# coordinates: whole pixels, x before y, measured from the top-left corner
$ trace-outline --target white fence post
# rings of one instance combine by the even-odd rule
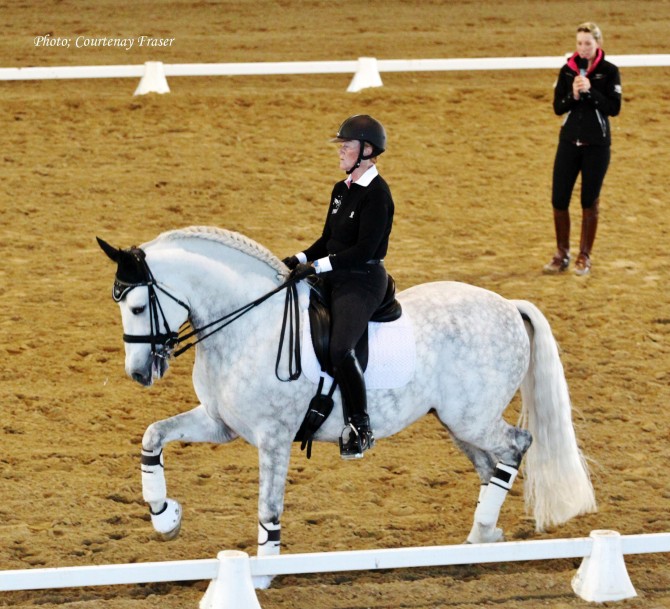
[[[201,600],[199,605],[200,609],[262,609],[258,601],[252,580],[248,553],[230,550],[218,552],[219,568],[217,577],[211,581],[204,596]]]
[[[358,66],[353,78],[346,92],[357,92],[365,88],[376,87],[381,87],[383,84],[379,72],[376,58],[372,57],[360,57],[358,60]]]
[[[622,548],[620,533],[609,530],[594,530],[589,534],[593,541],[591,554],[585,557],[572,581],[572,587],[575,593],[583,599],[590,602],[598,602],[617,601],[637,596],[626,569]]]
[[[170,91],[166,78],[162,62],[145,62],[145,71],[133,95],[143,95],[149,93],[158,93],[160,94],[169,93]]]

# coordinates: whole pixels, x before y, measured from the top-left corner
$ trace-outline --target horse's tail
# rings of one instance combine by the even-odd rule
[[[547,319],[537,307],[529,301],[512,301],[524,318],[528,319],[532,329],[527,328],[531,342],[531,358],[529,368],[521,386],[522,403],[520,425],[527,428],[533,436],[533,442],[524,459],[524,493],[527,509],[533,513],[538,531],[543,531],[547,526],[562,524],[574,516],[597,511],[595,495],[585,458],[578,447],[572,420],[570,397],[557,345]]]

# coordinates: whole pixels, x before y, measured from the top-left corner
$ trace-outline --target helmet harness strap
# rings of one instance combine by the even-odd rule
[[[349,175],[355,171],[360,165],[363,160],[367,160],[374,157],[375,153],[374,146],[372,147],[373,149],[372,153],[368,155],[363,154],[366,142],[363,140],[358,140],[360,145],[359,150],[358,157],[356,162],[350,169],[345,172]]]

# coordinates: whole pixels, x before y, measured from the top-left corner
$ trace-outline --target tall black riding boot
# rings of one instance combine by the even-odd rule
[[[370,422],[367,413],[366,387],[363,372],[357,359],[354,350],[349,350],[335,371],[335,378],[339,385],[342,397],[345,420],[349,424],[344,428],[340,442],[340,451],[342,459],[355,459],[362,458],[365,451],[373,447],[374,443],[374,437],[370,427]]]

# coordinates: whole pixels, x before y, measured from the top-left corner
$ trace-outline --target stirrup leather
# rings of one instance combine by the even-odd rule
[[[339,441],[341,458],[347,460],[359,459],[363,458],[365,451],[373,448],[375,442],[373,432],[367,427],[363,427],[357,428],[352,422],[343,429]]]

